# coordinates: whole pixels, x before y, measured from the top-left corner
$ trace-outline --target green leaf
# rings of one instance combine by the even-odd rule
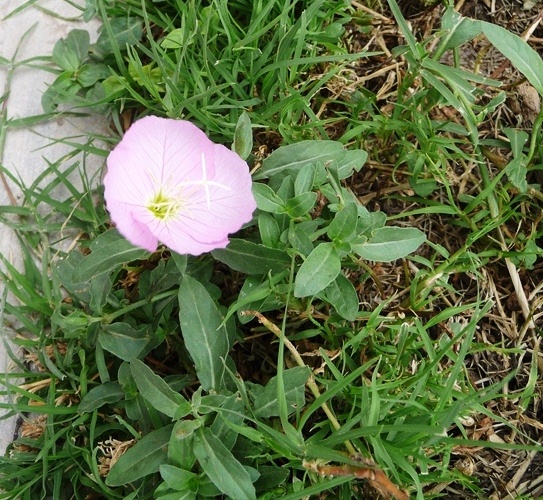
[[[144,349],[150,341],[150,337],[146,335],[147,327],[143,326],[138,329],[135,329],[127,323],[119,322],[101,326],[102,330],[98,335],[98,340],[103,349],[113,354],[124,361],[129,361],[138,356]]]
[[[213,300],[203,285],[187,274],[180,284],[178,296],[180,310],[179,315],[182,333],[186,347],[195,363],[196,371],[202,387],[205,391],[215,390],[219,391],[223,386],[223,376],[225,372],[225,362],[231,347],[229,336],[226,327],[222,325],[223,318]]]
[[[452,8],[448,8],[444,13],[442,17],[442,28],[447,31],[441,38],[438,53],[441,55],[448,50],[459,46],[471,40],[481,33],[482,29],[480,22],[468,18],[464,18]]]
[[[259,209],[265,212],[276,213],[280,213],[284,212],[285,201],[276,194],[268,185],[261,183],[254,183],[252,187],[252,192],[255,198],[255,200]]]
[[[93,312],[101,314],[103,306],[106,304],[113,285],[113,281],[111,277],[108,273],[104,273],[97,275],[91,280],[90,284],[87,282],[85,288],[89,290],[91,297],[89,304],[89,306]]]
[[[295,279],[294,295],[297,297],[303,297],[315,295],[328,286],[337,276],[341,270],[341,262],[333,243],[320,243],[309,255],[303,263],[299,270]]]
[[[186,470],[166,464],[160,466],[160,472],[161,476],[169,488],[181,492],[188,490],[190,488],[190,484],[197,476],[196,474]]]
[[[335,240],[333,239],[346,240],[355,233],[358,216],[358,210],[355,202],[351,202],[346,205],[336,213],[328,228],[327,233],[330,239]]]
[[[277,249],[271,248],[242,239],[231,239],[229,245],[224,249],[220,249],[212,251],[213,257],[227,265],[234,270],[248,274],[260,275],[264,274],[280,272],[289,266],[291,260],[288,254],[284,251]]]
[[[110,76],[110,72],[107,66],[102,64],[84,64],[77,72],[77,80],[81,85],[83,87],[90,87],[94,85],[97,81],[102,80]]]
[[[133,482],[145,476],[159,471],[161,465],[167,463],[167,451],[168,443],[172,432],[173,424],[151,432],[143,437],[132,447],[119,457],[118,461],[113,465],[108,474],[105,481],[107,485],[112,487],[119,486]]]
[[[289,199],[285,205],[285,210],[286,214],[292,218],[296,218],[301,217],[308,214],[310,210],[314,207],[317,199],[317,193],[313,192],[306,192],[299,195]]]
[[[167,49],[178,49],[186,46],[191,43],[187,30],[184,26],[183,28],[177,28],[168,33],[166,37],[162,40],[160,44],[162,48]]]
[[[512,64],[518,71],[524,75],[541,96],[543,96],[543,62],[540,55],[521,38],[517,35],[512,33],[506,29],[491,23],[481,21],[482,31],[491,44],[503,54]]]
[[[506,166],[505,171],[510,181],[520,192],[525,193],[528,187],[527,178],[527,158],[523,151],[524,146],[529,138],[528,134],[524,131],[509,128],[505,128],[504,132],[510,142],[513,155],[513,160]]]
[[[245,407],[244,401],[240,398],[239,393],[234,393],[226,398],[226,400],[221,404],[220,409],[213,422],[209,427],[215,436],[220,439],[227,449],[232,450],[236,442],[238,435],[227,423],[232,423],[235,425],[241,425],[245,417],[244,413]]]
[[[106,404],[117,402],[124,398],[125,394],[121,386],[118,382],[106,382],[91,389],[84,397],[78,406],[77,412],[81,414],[91,412],[101,407]]]
[[[299,366],[283,371],[283,384],[280,389],[286,401],[288,413],[290,414],[303,408],[305,404],[305,386],[310,374],[309,368]],[[275,416],[279,416],[279,404],[278,400],[279,396],[278,378],[276,376],[270,379],[262,391],[258,393],[254,401],[255,416],[262,418],[267,418]]]
[[[288,175],[293,173],[295,178],[304,165],[311,163],[315,165],[319,164],[323,164],[329,161],[342,159],[346,156],[346,151],[341,143],[334,141],[312,140],[314,141],[303,141],[293,144],[281,147],[276,150],[268,157],[264,160],[262,168],[254,175],[254,180],[269,178],[279,174]]]
[[[75,73],[87,56],[90,43],[90,37],[88,32],[84,30],[74,29],[69,33],[65,39],[61,39],[54,45],[52,56],[54,62],[62,69],[71,73]]]
[[[234,140],[232,146],[232,150],[238,154],[244,160],[248,158],[251,153],[253,144],[252,128],[250,119],[248,113],[244,111],[240,116],[237,122],[234,133]]]
[[[288,241],[294,250],[298,253],[305,258],[313,251],[314,245],[311,236],[306,227],[302,224],[294,224],[289,226],[287,237],[288,235]]]
[[[310,163],[302,167],[299,172],[295,179],[294,190],[295,188],[295,195],[298,196],[311,191],[312,190],[316,174],[316,169],[314,165]]]
[[[211,431],[205,428],[201,428],[195,436],[194,441],[193,450],[203,470],[219,490],[230,497],[237,500],[254,500],[256,497],[256,492],[248,472],[243,466]]]
[[[196,461],[196,458],[193,452],[192,446],[193,442],[193,433],[200,426],[201,419],[197,419],[195,420],[179,420],[175,423],[168,446],[168,463],[173,464],[183,469],[188,470],[192,469]],[[192,429],[186,429],[185,424],[190,422],[193,422],[199,424]]]
[[[359,300],[358,295],[354,286],[341,272],[336,278],[325,290],[325,295],[326,299],[335,309],[340,316],[349,321],[354,321],[357,317],[359,309]]]
[[[142,18],[136,17],[120,16],[122,17],[116,17],[109,21],[110,32],[112,33],[114,40],[110,40],[107,30],[103,24],[99,29],[99,36],[95,46],[105,55],[109,54],[113,51],[112,44],[123,49],[128,45],[135,45],[141,38],[143,33],[142,24]]]
[[[140,394],[156,409],[161,412],[170,417],[176,416],[176,418],[181,418],[191,412],[191,405],[183,396],[171,389],[169,385],[159,376],[153,372],[150,368],[138,359],[133,359],[130,364],[131,372]]]
[[[363,258],[377,262],[389,262],[397,259],[402,258],[415,251],[420,245],[426,241],[426,237],[423,232],[415,228],[387,227],[389,226],[374,230],[371,238],[365,243],[354,247],[353,250]]]
[[[259,214],[257,219],[259,231],[264,246],[272,248],[276,248],[280,240],[281,231],[277,222],[275,218],[270,214],[266,212],[263,212]]]
[[[527,170],[526,156],[522,155],[511,160],[505,169],[505,172],[512,185],[518,189],[522,193],[526,193],[528,188],[527,177],[528,168]]]
[[[255,485],[257,491],[262,492],[270,491],[288,479],[289,475],[289,471],[287,468],[270,465],[259,465],[258,470],[260,476]]]
[[[120,235],[117,231],[112,229],[94,239],[94,250],[83,259],[78,269],[75,270],[73,278],[76,282],[90,281],[96,276],[102,273],[110,271],[126,263],[131,261],[148,257],[150,252],[134,246]],[[101,245],[99,240],[108,238],[108,243]],[[112,235],[114,238],[110,241]]]
[[[81,85],[72,79],[72,73],[64,70],[46,90],[43,94],[41,100],[42,107],[46,113],[50,113],[55,112],[58,105],[64,103],[69,104],[73,104],[73,98],[81,89]]]
[[[368,156],[368,152],[361,150],[350,150],[346,152],[345,157],[338,161],[336,165],[333,164],[329,167],[336,170],[339,179],[345,179],[351,176],[355,172],[359,172],[366,161]]]
[[[396,1],[397,0],[387,0],[392,13],[395,18],[404,37],[409,47],[410,51],[412,55],[416,60],[420,60],[424,55],[424,51],[420,44],[417,41],[413,34],[409,25],[405,19]]]

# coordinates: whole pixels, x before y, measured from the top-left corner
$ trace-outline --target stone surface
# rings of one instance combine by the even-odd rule
[[[83,28],[95,34],[98,23],[83,24],[80,20],[81,11],[63,0],[39,0],[11,15],[17,9],[30,2],[23,0],[0,0],[0,57],[9,60],[24,61],[37,56],[50,56],[54,45],[60,38],[64,38],[72,28]],[[53,162],[58,160],[73,148],[59,142],[54,139],[79,136],[82,141],[86,130],[105,130],[105,123],[98,117],[72,119],[61,119],[38,124],[30,128],[17,128],[7,127],[5,148],[0,153],[0,161],[4,167],[21,178],[26,183],[32,182],[47,166],[46,159]],[[9,94],[3,104],[0,99],[0,114],[5,111],[9,120],[42,114],[41,95],[56,75],[43,69],[23,64],[16,66],[9,90],[7,86],[8,65],[4,64],[0,66],[0,96]],[[21,261],[16,238],[8,227],[0,225],[0,252],[14,264],[20,267]],[[16,417],[0,421],[0,454],[11,441],[15,431]],[[2,326],[0,346],[0,375],[9,369],[9,333]],[[0,205],[10,204],[10,198],[4,186],[0,184]],[[92,169],[100,168],[102,160],[95,158],[86,167]],[[16,199],[20,201],[20,194],[14,185],[9,185]],[[77,0],[81,5],[85,0]],[[49,14],[54,12],[59,18]],[[47,63],[37,62],[42,65]]]

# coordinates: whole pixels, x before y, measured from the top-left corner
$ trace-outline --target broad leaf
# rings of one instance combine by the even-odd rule
[[[356,228],[358,216],[358,212],[356,203],[352,202],[346,205],[334,215],[334,217],[328,228],[327,233],[331,240],[336,239],[345,240],[352,236]]]
[[[323,164],[330,161],[345,158],[346,151],[341,143],[333,141],[312,140],[310,141],[303,141],[293,144],[281,147],[264,160],[262,168],[254,175],[254,180],[269,178],[279,174],[287,175],[292,174],[296,177],[299,171],[308,164]]]
[[[340,273],[332,283],[326,287],[325,292],[324,290],[326,300],[331,304],[340,316],[349,321],[353,321],[357,318],[359,307],[359,299],[356,290],[351,282],[341,273]]]
[[[286,400],[287,408],[289,414],[301,409],[305,404],[305,385],[308,379],[310,373],[308,367],[295,367],[284,371],[282,379],[283,385],[280,390]],[[255,412],[255,416],[263,418],[267,418],[279,415],[279,406],[278,399],[279,395],[278,388],[278,378],[276,376],[269,380],[263,390],[259,392],[254,401]]]
[[[256,492],[248,472],[243,466],[211,431],[206,428],[201,428],[194,437],[193,451],[199,462],[202,469],[222,493],[236,500],[254,500],[256,497]]]
[[[324,243],[320,243],[309,255],[303,263],[298,272],[295,279],[294,294],[297,297],[303,297],[315,295],[328,286],[337,276],[341,270],[341,262],[338,254],[333,244],[328,242]]]
[[[74,29],[69,33],[65,39],[61,39],[57,41],[53,49],[52,57],[55,63],[62,69],[74,74],[87,56],[90,42],[90,35],[86,30]]]
[[[295,179],[294,187],[296,196],[312,191],[314,180],[315,180],[316,170],[315,166],[312,164],[308,164],[301,168],[298,174]]]
[[[185,398],[171,388],[161,377],[156,374],[146,365],[138,359],[133,359],[130,364],[131,372],[140,394],[157,410],[171,417],[181,418],[186,415],[191,411],[191,405]]]
[[[195,363],[196,371],[202,387],[205,391],[220,390],[223,386],[223,376],[225,372],[225,360],[228,355],[231,345],[226,327],[222,324],[223,318],[213,300],[204,286],[188,274],[180,284],[178,297],[180,310],[179,315],[182,333],[186,347]]]
[[[419,230],[415,228],[387,227],[383,227],[373,231],[372,237],[364,244],[353,246],[353,250],[365,259],[377,262],[389,262],[397,259],[402,258],[415,251],[420,245],[426,241],[425,235]]]
[[[135,481],[147,475],[157,472],[162,464],[167,463],[167,447],[172,431],[173,425],[170,425],[153,431],[142,438],[132,447],[125,452],[111,468],[106,478],[106,484],[111,487],[124,485]]]
[[[480,22],[475,20],[463,17],[452,8],[448,8],[444,13],[442,17],[442,28],[446,31],[441,40],[438,50],[440,55],[448,50],[459,46],[471,40],[481,33],[482,29]]]
[[[482,31],[491,44],[510,60],[512,64],[518,71],[524,75],[541,96],[543,96],[543,62],[540,55],[533,49],[520,37],[501,27],[491,23],[481,21]]]
[[[98,335],[98,340],[103,349],[104,349],[125,361],[129,361],[140,355],[150,341],[150,337],[146,335],[147,327],[143,326],[137,330],[126,323],[120,322],[102,326],[102,330]]]
[[[253,140],[251,122],[248,113],[244,111],[240,116],[235,127],[234,138],[232,146],[232,150],[238,154],[244,160],[248,158],[251,153],[253,144]]]
[[[313,192],[306,192],[304,193],[289,199],[285,205],[285,212],[292,218],[296,218],[304,216],[308,214],[313,208],[317,200],[317,193]]]
[[[143,32],[143,23],[141,17],[135,17],[121,16],[109,20],[107,26],[104,24],[98,29],[99,35],[95,46],[105,55],[110,54],[113,50],[113,44],[121,49],[125,49],[127,45],[134,45],[141,39]],[[111,34],[114,40],[109,39]]]
[[[161,476],[169,488],[180,492],[184,492],[190,488],[190,484],[196,477],[195,473],[170,465],[166,464],[159,467]]]
[[[90,390],[81,401],[78,407],[77,411],[81,414],[94,411],[94,410],[99,408],[106,404],[116,402],[124,398],[125,394],[121,386],[118,382],[106,382],[95,387]]]
[[[139,259],[142,259],[149,256],[150,252],[136,247],[126,240],[115,230],[111,230],[97,237],[94,243],[94,250],[82,260],[79,266],[74,272],[73,281],[78,282],[90,281],[96,276],[102,273],[110,271],[128,262]],[[107,239],[108,243],[100,245],[101,238]]]
[[[280,213],[284,212],[285,201],[276,194],[267,184],[259,183],[254,183],[252,187],[252,192],[255,198],[255,200],[259,209],[265,212],[276,213]]]
[[[217,249],[212,252],[213,257],[227,265],[234,270],[248,274],[260,275],[264,274],[280,272],[289,266],[291,259],[285,251],[268,247],[242,239],[231,239],[229,245],[224,249]]]

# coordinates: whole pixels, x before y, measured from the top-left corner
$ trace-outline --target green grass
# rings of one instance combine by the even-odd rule
[[[499,82],[461,69],[457,63],[462,46],[483,31],[539,92],[543,65],[523,42],[488,25],[460,19],[449,7],[431,40],[417,40],[393,0],[388,6],[407,44],[393,49],[393,59],[404,65],[388,108],[380,104],[377,87],[355,87],[356,73],[383,54],[353,51],[355,33],[363,41],[372,18],[349,7],[349,2],[277,0],[266,2],[91,0],[82,13],[87,20],[98,14],[104,26],[96,44],[80,29],[58,43],[51,58],[58,76],[43,97],[44,115],[9,123],[4,109],[4,131],[63,113],[101,112],[113,125],[112,137],[64,138],[73,153],[44,167],[44,174],[27,187],[4,167],[2,174],[24,194],[20,205],[0,207],[0,220],[18,233],[25,268],[17,270],[3,256],[5,292],[1,309],[4,334],[25,351],[23,360],[11,351],[15,369],[3,375],[6,411],[23,415],[24,427],[0,462],[0,498],[244,498],[376,498],[376,488],[399,498],[446,498],[452,492],[471,498],[487,498],[495,490],[485,474],[464,475],[458,464],[463,452],[518,454],[541,449],[531,426],[517,423],[520,414],[537,420],[539,316],[536,311],[542,235],[537,223],[541,193],[531,175],[541,169],[541,114],[530,131],[504,126],[496,138],[487,132],[506,99]],[[218,141],[237,144],[238,152],[253,144],[248,162],[261,165],[253,177],[258,208],[253,222],[225,248],[197,258],[134,248],[110,227],[98,178],[89,177],[84,163],[89,155],[103,157],[134,118],[147,114],[190,119]],[[519,305],[512,320],[503,295],[517,292]],[[489,423],[496,440],[478,430]],[[512,42],[518,44],[518,55],[506,53]],[[446,53],[452,54],[450,66],[440,62]],[[457,110],[452,119],[442,109]]]

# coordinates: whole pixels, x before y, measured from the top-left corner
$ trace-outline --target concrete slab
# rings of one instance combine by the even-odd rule
[[[49,56],[56,42],[67,35],[71,29],[78,28],[86,29],[92,33],[96,33],[97,23],[84,24],[80,21],[66,19],[75,19],[81,16],[81,11],[64,0],[38,0],[10,17],[9,14],[28,3],[26,0],[0,0],[0,56],[10,61],[20,45],[16,61],[23,61],[35,56]],[[17,174],[26,183],[32,182],[47,166],[45,158],[55,162],[72,149],[61,143],[52,144],[55,138],[82,136],[84,131],[105,129],[105,123],[98,117],[51,121],[24,129],[8,128],[4,152],[0,152],[0,161],[9,171]],[[42,114],[41,95],[56,75],[38,68],[21,65],[15,69],[7,98],[0,106],[0,117],[3,109],[9,118],[22,118]],[[0,252],[16,265],[20,267],[21,261],[16,238],[9,228],[0,225]],[[16,418],[0,421],[0,453],[4,453],[15,432]],[[6,334],[0,344],[0,374],[9,369],[10,360],[6,348]],[[8,69],[5,65],[0,65],[0,97],[6,93]],[[10,204],[8,193],[0,184],[0,205]],[[96,158],[88,168],[98,168],[103,160]],[[10,186],[16,198],[21,199],[15,186]],[[60,17],[51,16],[48,12],[57,13]],[[21,38],[27,32],[27,36],[21,42]],[[84,0],[77,1],[84,6]]]

